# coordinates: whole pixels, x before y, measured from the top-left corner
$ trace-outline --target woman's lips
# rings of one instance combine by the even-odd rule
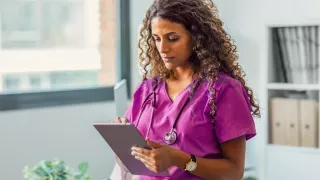
[[[165,61],[169,61],[173,59],[175,57],[163,57],[161,58]]]

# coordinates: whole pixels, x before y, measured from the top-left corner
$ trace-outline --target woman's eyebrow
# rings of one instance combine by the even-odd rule
[[[178,34],[175,32],[168,32],[170,33],[166,33],[165,36],[167,35]],[[156,34],[152,34],[152,36],[159,36]]]

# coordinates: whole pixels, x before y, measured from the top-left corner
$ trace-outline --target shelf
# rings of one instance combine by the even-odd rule
[[[280,83],[268,83],[267,85],[267,89],[270,90],[295,90],[299,91],[308,90],[320,90],[320,84],[296,84]]]
[[[310,122],[315,123],[317,129],[315,133],[316,138],[320,137],[319,126],[319,107],[313,107],[320,104],[320,70],[317,65],[320,63],[319,54],[320,50],[318,45],[320,40],[317,36],[320,32],[320,28],[318,24],[311,26],[299,23],[293,26],[285,24],[273,26],[269,27],[267,35],[266,52],[265,50],[266,58],[261,62],[266,69],[262,75],[266,81],[262,86],[263,91],[262,96],[264,103],[261,107],[265,109],[262,118],[266,123],[262,123],[263,141],[263,147],[261,151],[262,157],[261,163],[259,162],[259,179],[289,179],[293,180],[308,179],[315,179],[319,169],[313,167],[320,167],[320,147],[304,147],[285,145],[271,144],[272,141],[281,142],[276,136],[281,136],[293,138],[292,141],[299,137],[302,142],[302,133],[299,126],[298,135],[296,131],[291,134],[286,131],[291,126],[286,126],[289,121],[298,125],[303,123],[305,118],[310,118]],[[282,104],[271,100],[278,98],[285,98],[289,100]],[[308,104],[302,104],[303,100],[310,100],[310,107],[303,109],[299,108],[306,106]],[[278,129],[274,131],[278,122],[282,123],[283,129]],[[307,167],[311,164],[310,168],[305,168],[301,169],[301,167]],[[296,35],[292,37],[292,32]],[[310,112],[305,112],[310,108]],[[319,139],[316,144],[319,144]]]
[[[280,153],[281,152],[287,153],[291,152],[300,153],[317,154],[320,154],[320,148],[303,147],[289,146],[284,145],[268,144],[268,152],[272,152],[272,151]]]

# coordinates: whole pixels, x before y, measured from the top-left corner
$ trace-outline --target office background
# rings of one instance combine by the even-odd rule
[[[130,37],[128,47],[121,50],[116,45],[117,40],[126,42],[126,39],[116,39],[117,34],[107,28],[120,26],[111,22],[100,28],[97,11],[114,13],[113,20],[121,20],[110,7],[121,6],[114,0],[94,0],[67,0],[76,3],[86,3],[87,11],[75,5],[76,12],[93,12],[86,16],[77,13],[73,25],[65,30],[69,36],[61,34],[61,37],[71,37],[56,41],[43,42],[37,35],[35,41],[16,48],[15,39],[22,36],[10,37],[1,32],[0,61],[1,88],[0,117],[0,179],[17,180],[23,179],[22,169],[26,165],[32,166],[42,159],[60,158],[73,168],[81,161],[89,161],[89,173],[93,179],[103,179],[109,177],[114,164],[114,155],[92,126],[92,122],[106,122],[115,118],[115,106],[111,98],[112,93],[107,86],[111,86],[124,76],[129,78],[131,93],[140,81],[137,65],[138,59],[137,41],[138,37],[138,27],[151,0],[130,1],[128,9],[130,19],[128,28]],[[240,1],[228,0],[216,0],[220,15],[225,23],[225,27],[237,44],[239,51],[240,62],[246,72],[249,86],[253,88],[255,95],[261,102],[263,114],[267,114],[268,99],[266,92],[266,85],[268,73],[269,41],[269,27],[276,26],[320,24],[320,2],[315,0],[299,0],[295,1],[287,0],[244,0]],[[257,136],[249,142],[247,156],[249,166],[254,168],[254,175],[263,180],[278,180],[289,179],[294,180],[307,179],[314,180],[318,179],[318,173],[316,168],[320,165],[320,151],[312,149],[272,148],[268,147],[268,132],[266,115],[260,119],[256,119]],[[30,91],[38,92],[45,88],[45,92],[58,91],[54,96],[38,93],[39,97],[46,97],[48,102],[56,97],[57,100],[52,103],[36,104],[30,104],[28,98],[33,98],[38,94],[26,94]],[[65,88],[84,89],[89,91],[78,93],[74,98],[84,101],[71,99],[69,104],[62,100],[69,97]],[[35,51],[25,53],[25,49],[29,47],[39,50],[42,46],[50,49],[58,47],[62,51],[56,52],[51,51],[38,56]],[[59,80],[72,79],[83,77],[75,86],[68,87],[69,81],[59,84]],[[17,92],[13,87],[21,81],[25,89]],[[38,75],[33,79],[26,79],[29,69]],[[87,98],[94,92],[102,95],[99,101],[95,97]],[[125,69],[126,56],[130,61],[130,71]],[[71,33],[80,29],[77,27],[86,27],[83,32]],[[41,72],[41,82],[45,81],[44,85],[39,85],[39,72]],[[57,72],[64,72],[68,69],[74,73],[61,74]],[[6,11],[0,8],[2,20]],[[56,74],[52,73],[50,67],[56,67]],[[100,43],[100,40],[113,39],[112,41]],[[29,57],[34,64],[28,63],[25,57]],[[44,2],[50,0],[34,0],[35,3]],[[62,97],[56,96],[59,92],[59,88],[65,91],[61,91]],[[103,51],[103,47],[112,47],[107,49],[111,52]],[[43,69],[37,69],[43,60]],[[55,82],[57,86],[49,86],[50,82]],[[17,97],[23,100],[12,103]],[[102,91],[93,87],[105,87]],[[19,106],[19,102],[25,102],[29,103]],[[8,26],[2,22],[2,29]],[[20,64],[20,68],[15,68],[15,64]],[[5,90],[5,81],[9,88]],[[27,82],[33,82],[35,87],[31,85]],[[8,5],[3,1],[1,6]],[[76,19],[87,19],[83,22]],[[64,52],[71,47],[72,51]],[[99,54],[98,48],[104,53]],[[66,53],[71,53],[61,59]],[[55,62],[50,65],[50,59]],[[51,33],[45,34],[50,38]],[[12,54],[11,49],[17,50]],[[128,54],[121,54],[124,50]],[[86,34],[84,39],[79,38]],[[9,59],[15,61],[5,62]],[[9,0],[13,3],[20,2]],[[111,17],[110,14],[103,17]],[[4,77],[10,79],[4,81]],[[102,31],[103,27],[108,30]]]

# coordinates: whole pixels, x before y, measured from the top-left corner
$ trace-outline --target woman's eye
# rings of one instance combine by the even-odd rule
[[[169,38],[169,41],[174,42],[178,41],[180,39],[178,38]]]
[[[158,42],[162,40],[159,38],[153,37],[154,40]]]
[[[179,40],[179,38],[175,37],[171,37],[173,38],[168,38],[167,37],[168,41],[173,42],[175,42]],[[161,38],[154,37],[154,39],[156,42],[160,42],[161,40]]]

